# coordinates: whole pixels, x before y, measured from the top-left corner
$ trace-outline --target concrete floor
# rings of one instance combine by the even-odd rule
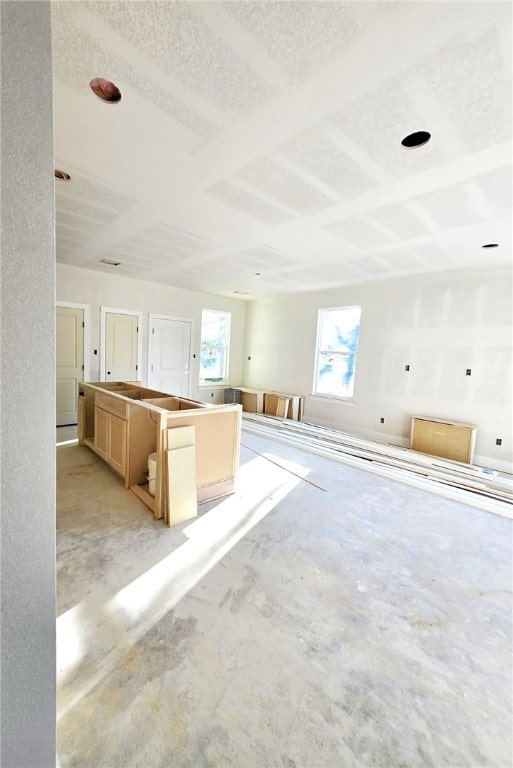
[[[414,766],[506,768],[512,764],[511,653],[512,521],[428,493],[244,433],[243,444],[288,465],[291,475],[243,446],[238,494],[203,506],[196,521],[168,530],[123,486],[121,480],[87,448],[66,445],[58,449],[58,663],[59,685],[58,748],[61,767],[277,768],[409,768]],[[322,490],[295,475],[322,486]]]

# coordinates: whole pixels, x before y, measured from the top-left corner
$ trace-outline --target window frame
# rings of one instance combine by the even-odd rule
[[[231,312],[204,308],[201,311],[200,338],[199,370],[198,383],[198,388],[207,387],[224,386],[228,383],[229,379],[230,335],[231,327]],[[203,340],[204,314],[206,313],[224,316],[226,319],[226,325],[224,345],[217,345],[213,347],[206,347],[210,349],[224,350],[224,367],[222,379],[217,379],[202,378],[202,355],[205,344]]]
[[[354,397],[356,378],[356,366],[359,349],[362,309],[361,305],[344,305],[346,306],[322,307],[318,309],[314,372],[312,392],[312,397],[333,400],[340,402],[350,403],[354,402]],[[330,312],[345,310],[358,309],[360,313],[359,329],[355,352],[342,352],[335,350],[324,350],[320,348],[323,326],[323,318]],[[333,393],[319,392],[319,383],[320,361],[322,353],[354,358],[353,377],[353,386],[351,395],[338,395]]]

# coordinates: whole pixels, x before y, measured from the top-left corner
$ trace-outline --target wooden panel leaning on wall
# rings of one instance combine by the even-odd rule
[[[300,395],[279,393],[269,390],[258,390],[242,387],[235,388],[240,390],[243,410],[248,412],[269,415],[284,419],[288,419],[296,421],[302,421],[304,408],[304,397]]]
[[[451,421],[426,417],[413,417],[411,424],[411,449],[424,453],[466,463],[472,463],[477,429],[474,425]]]

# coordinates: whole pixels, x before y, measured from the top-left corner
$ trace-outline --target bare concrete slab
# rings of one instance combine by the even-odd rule
[[[389,768],[421,766],[508,766],[512,764],[511,652],[512,521],[253,435],[243,434],[240,481],[236,495],[201,506],[198,519],[169,530],[123,487],[119,478],[89,450],[74,445],[58,448],[58,657],[59,693],[58,738],[60,767],[184,767]]]

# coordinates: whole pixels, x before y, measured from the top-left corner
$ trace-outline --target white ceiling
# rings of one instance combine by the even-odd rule
[[[426,272],[511,264],[511,139],[512,129],[511,4],[507,2],[188,2],[53,2],[56,167],[72,174],[69,182],[56,181],[57,261],[181,287],[229,295],[243,290],[250,299]],[[119,104],[103,104],[87,86],[94,76],[114,81],[123,94]],[[400,143],[405,134],[427,129],[433,136],[426,146],[408,151]],[[116,268],[99,263],[103,257],[123,262]],[[482,250],[481,244],[498,241],[500,248]]]

